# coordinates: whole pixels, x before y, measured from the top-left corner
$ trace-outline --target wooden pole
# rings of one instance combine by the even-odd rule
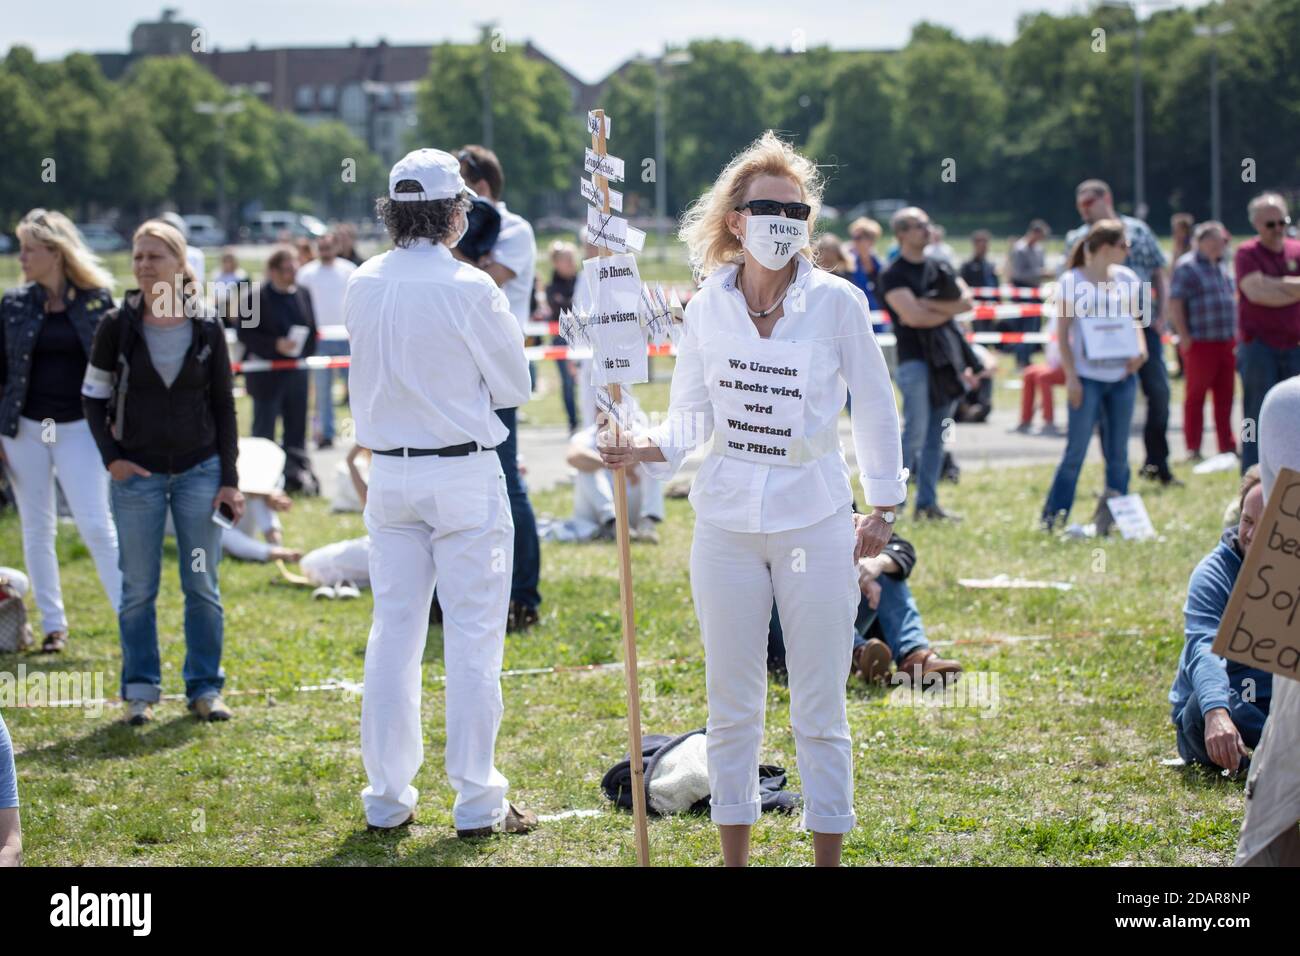
[[[625,468],[614,472],[616,535],[619,557],[619,573],[625,681],[628,706],[628,732],[631,761],[633,806],[638,862],[640,866],[650,866],[645,783],[642,756],[639,689],[638,677]],[[596,130],[592,134],[592,148],[600,156],[606,155],[605,122],[603,109],[594,110]],[[602,214],[608,215],[610,211],[608,179],[593,173],[593,184],[602,196]],[[611,398],[617,406],[621,401],[621,386],[614,382],[608,386]],[[617,419],[612,421],[612,433],[616,443],[621,439]],[[603,257],[612,254],[606,246],[598,245],[598,256]]]

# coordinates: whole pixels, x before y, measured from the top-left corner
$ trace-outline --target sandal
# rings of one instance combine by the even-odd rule
[[[68,641],[68,633],[65,631],[53,631],[46,634],[40,649],[41,653],[51,654],[61,652],[66,649]]]

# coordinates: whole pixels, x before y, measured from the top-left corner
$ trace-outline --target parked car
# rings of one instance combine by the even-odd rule
[[[15,245],[8,235],[0,233],[0,254],[6,254],[12,252],[15,247]]]
[[[246,228],[246,238],[251,242],[275,242],[285,235],[295,239],[302,237],[316,239],[326,234],[328,230],[324,223],[314,216],[286,211],[265,211],[258,214]]]
[[[190,214],[182,217],[188,228],[188,239],[190,245],[203,247],[223,246],[227,240],[226,233],[215,217],[201,214]]]
[[[115,252],[127,249],[129,245],[126,240],[109,225],[102,223],[87,223],[75,225],[90,251],[98,253]]]

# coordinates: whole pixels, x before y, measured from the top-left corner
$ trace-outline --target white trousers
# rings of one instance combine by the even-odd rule
[[[844,833],[854,827],[852,753],[846,709],[846,689],[859,591],[852,558],[855,536],[849,505],[834,515],[806,528],[768,534],[727,531],[697,518],[691,553],[691,585],[705,650],[708,706],[707,749],[712,821],[725,825],[753,825],[762,811],[757,778],[767,698],[767,639],[774,596],[784,632],[793,728],[804,802],[803,827],[815,832]]]
[[[41,422],[20,417],[16,437],[0,436],[22,526],[24,558],[45,633],[67,629],[55,543],[58,523],[54,482],[55,472],[79,531],[95,563],[104,590],[116,612],[120,603],[122,580],[118,562],[118,536],[110,511],[108,494],[109,478],[86,420],[51,424],[48,436]]]
[[[611,471],[603,469],[589,473],[578,470],[575,477],[574,500],[574,518],[592,523],[598,528],[615,518],[615,493]],[[638,483],[627,482],[627,504],[630,521],[635,526],[642,518],[651,517],[660,520],[664,518],[664,483],[641,473]]]
[[[362,793],[367,819],[374,826],[395,826],[415,808],[419,793],[412,783],[423,760],[421,717],[421,666],[436,578],[443,616],[446,714],[445,768],[456,797],[453,812],[456,829],[478,828],[501,822],[506,811],[507,780],[494,766],[495,741],[503,711],[500,681],[513,561],[513,526],[503,472],[494,451],[453,458],[426,457],[405,459],[376,455],[373,460],[364,519],[370,535],[370,578],[374,596],[374,616],[366,653],[361,729],[362,756],[369,783]]]

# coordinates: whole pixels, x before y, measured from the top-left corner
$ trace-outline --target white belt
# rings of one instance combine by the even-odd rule
[[[819,459],[832,452],[839,450],[838,429],[837,421],[833,419],[827,426],[815,434],[792,442],[789,456],[783,461],[774,461],[770,463],[776,466],[797,467]],[[716,431],[730,431],[727,429],[715,430],[715,439],[712,446],[711,454],[727,456],[757,464],[761,464],[729,447],[725,441],[717,441]]]

